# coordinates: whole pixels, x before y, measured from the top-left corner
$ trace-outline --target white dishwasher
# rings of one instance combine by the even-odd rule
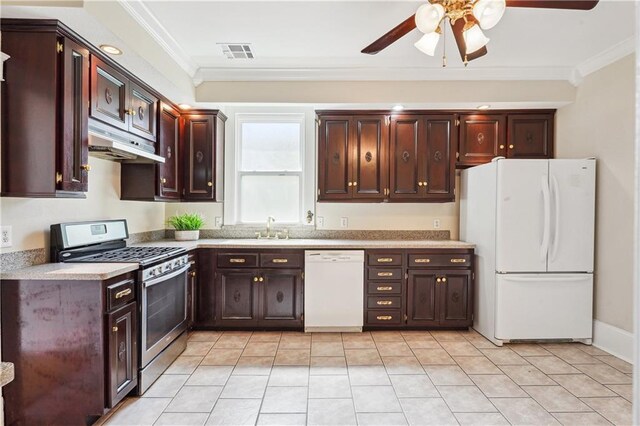
[[[364,282],[364,251],[360,250],[338,251],[305,251],[304,327],[306,332],[331,332],[335,331],[354,332],[362,331],[364,310],[363,306]]]

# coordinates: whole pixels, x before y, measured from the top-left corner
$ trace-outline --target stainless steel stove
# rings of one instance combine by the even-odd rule
[[[68,263],[136,263],[140,264],[137,279],[138,329],[138,382],[137,393],[142,395],[162,373],[186,348],[187,312],[187,298],[188,294],[187,273],[190,266],[185,248],[154,246],[126,247],[126,240],[129,236],[126,220],[110,220],[106,221],[68,223],[51,225],[51,260]]]

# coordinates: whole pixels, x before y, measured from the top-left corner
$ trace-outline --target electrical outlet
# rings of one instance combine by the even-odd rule
[[[218,229],[222,227],[222,217],[218,216],[216,216],[215,219],[215,228],[219,228]]]
[[[348,218],[346,217],[341,217],[340,220],[340,226],[343,228],[347,228],[348,226]]]
[[[0,226],[0,247],[4,248],[7,247],[11,247],[12,245],[12,227],[10,226]]]
[[[439,229],[441,224],[440,221],[440,219],[434,219],[433,222],[433,228],[435,229]]]
[[[319,229],[320,228],[324,227],[324,217],[318,216],[316,218],[316,225]]]

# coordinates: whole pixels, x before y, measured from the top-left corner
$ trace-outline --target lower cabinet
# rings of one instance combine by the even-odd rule
[[[446,250],[435,250],[371,251],[367,251],[367,282],[365,286],[365,328],[464,328],[473,325],[473,250],[456,249]]]
[[[137,334],[136,303],[132,302],[107,315],[108,355],[107,365],[108,371],[107,379],[108,383],[107,387],[108,391],[107,399],[109,408],[113,407],[129,393],[137,384]]]

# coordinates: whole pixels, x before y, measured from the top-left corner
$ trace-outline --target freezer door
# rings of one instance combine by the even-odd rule
[[[496,318],[495,337],[503,340],[526,339],[592,339],[592,306],[593,274],[496,274]]]
[[[593,272],[594,250],[595,190],[595,173],[596,163],[594,159],[578,160],[565,160],[559,159],[549,161],[549,176],[551,199],[551,230],[550,245],[548,257],[548,272]]]
[[[548,160],[518,160],[498,160],[497,174],[496,249],[496,270],[502,272],[546,272],[549,235],[549,229],[550,195],[548,183]]]

